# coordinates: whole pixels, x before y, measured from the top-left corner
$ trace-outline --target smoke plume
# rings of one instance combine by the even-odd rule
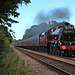
[[[70,19],[72,15],[72,14],[69,8],[63,7],[59,7],[61,8],[56,8],[47,12],[41,11],[37,14],[35,18],[35,22],[39,23],[43,22],[54,21],[70,21]]]

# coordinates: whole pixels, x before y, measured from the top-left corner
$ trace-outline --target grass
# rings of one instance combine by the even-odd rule
[[[10,52],[7,54],[6,55],[2,60],[0,64],[1,64],[0,69],[0,75],[31,75],[30,72],[29,67],[25,65],[25,63],[23,59],[16,53],[12,52]]]

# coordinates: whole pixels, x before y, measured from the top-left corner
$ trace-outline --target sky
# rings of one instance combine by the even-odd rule
[[[75,0],[31,0],[31,3],[27,4],[28,5],[23,4],[22,6],[20,5],[19,4],[19,9],[17,10],[20,14],[19,17],[13,19],[16,20],[20,23],[16,23],[12,24],[12,25],[11,29],[15,32],[15,36],[16,38],[14,39],[18,39],[16,40],[21,39],[22,39],[22,38],[24,34],[26,29],[28,29],[33,25],[37,25],[41,23],[36,21],[38,20],[36,16],[39,14],[37,13],[43,12],[47,13],[46,14],[50,11],[54,10],[58,8],[68,8],[71,13],[70,18],[71,19],[67,21],[69,22],[74,25],[75,25]]]

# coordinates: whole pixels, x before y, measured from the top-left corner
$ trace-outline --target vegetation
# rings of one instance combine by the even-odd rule
[[[21,41],[22,41],[22,39],[16,40],[17,39],[13,40],[13,43],[12,41],[11,46],[13,46],[17,43]]]
[[[11,27],[12,22],[13,23],[17,23],[19,22],[14,20],[10,17],[12,16],[13,17],[17,17],[21,14],[18,12],[17,13],[17,9],[18,9],[20,4],[23,5],[21,4],[25,3],[25,5],[31,2],[29,1],[31,0],[0,0],[0,75],[16,75],[18,72],[18,75],[24,74],[25,73],[26,74],[24,70],[25,68],[26,67],[22,64],[21,66],[21,63],[18,61],[21,60],[18,56],[16,58],[16,54],[14,58],[13,57],[14,54],[11,54],[10,51],[10,45],[12,41],[12,37],[10,33],[11,31],[13,35],[13,32],[14,34],[13,30],[7,28]],[[22,69],[23,65],[25,67],[23,69]],[[20,68],[21,70],[19,70],[19,66]]]
[[[17,17],[20,15],[16,10],[19,8],[19,4],[23,5],[21,4],[23,3],[27,4],[30,3],[30,0],[0,0],[0,25],[9,25],[7,26],[11,27],[11,23],[18,23],[18,22],[10,18],[10,16]]]
[[[13,52],[10,52],[2,59],[1,64],[0,71],[0,75],[31,75],[30,72],[29,67],[25,65],[25,62],[24,61],[20,56]]]
[[[19,7],[19,4],[23,5],[21,4],[23,3],[27,4],[30,3],[30,0],[0,0],[0,58],[2,58],[2,54],[3,56],[5,52],[5,55],[8,48],[10,48],[6,46],[8,45],[7,44],[9,45],[7,46],[10,46],[10,44],[12,41],[12,37],[10,33],[11,32],[15,33],[11,30],[8,31],[8,27],[11,27],[11,24],[14,23],[18,23],[18,22],[10,18],[11,16],[16,17],[18,17],[19,13],[16,11]]]
[[[8,28],[6,26],[0,25],[0,61],[2,59],[7,52],[9,52],[10,46],[11,41],[12,43],[12,37],[10,33],[8,32]]]
[[[23,3],[27,4],[30,3],[30,0],[0,0],[0,61],[1,59],[2,58],[4,54],[6,54],[7,51],[8,53],[7,49],[9,48],[10,44],[12,41],[12,37],[10,33],[10,32],[14,32],[11,30],[8,31],[8,27],[11,27],[11,24],[14,23],[18,23],[18,22],[10,18],[10,16],[18,17],[19,13],[16,11],[19,7],[19,4],[23,5],[21,4]]]

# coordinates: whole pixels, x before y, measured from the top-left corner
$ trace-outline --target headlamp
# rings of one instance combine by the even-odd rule
[[[67,48],[64,46],[62,46],[62,49],[65,50]]]

